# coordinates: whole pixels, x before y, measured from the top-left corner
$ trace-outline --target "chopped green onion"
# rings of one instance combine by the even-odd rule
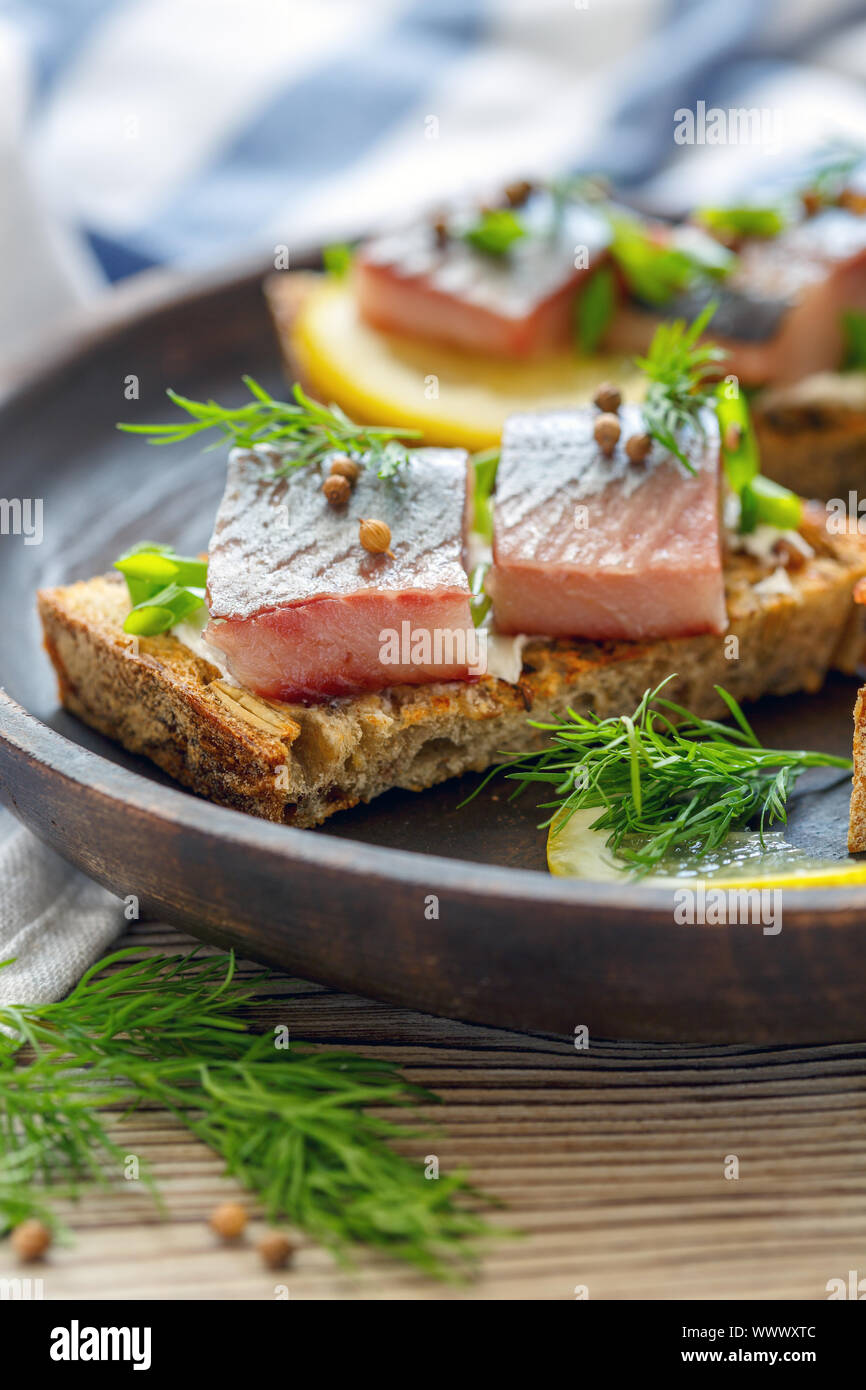
[[[161,587],[172,581],[187,586],[204,588],[207,578],[207,561],[178,556],[171,553],[159,553],[139,552],[122,558],[113,565],[128,579],[157,582]]]
[[[323,265],[327,274],[337,279],[341,279],[346,276],[351,266],[353,253],[351,247],[344,243],[335,243],[324,248],[322,255]]]
[[[757,442],[747,400],[741,391],[733,399],[724,394],[726,387],[723,383],[719,388],[717,411],[720,432],[722,456],[728,481],[733,491],[740,493],[745,485],[757,476],[760,472]],[[732,441],[732,435],[739,441],[734,449],[725,440]]]
[[[125,553],[113,566],[124,573],[132,605],[136,605],[152,595],[157,590],[163,587],[175,577],[174,569],[170,561],[162,559],[172,553],[171,548],[148,542],[144,542]],[[147,567],[146,573],[136,569],[135,563],[139,557],[144,557],[144,563]]]
[[[777,235],[784,229],[785,221],[780,209],[771,207],[754,207],[745,206],[728,208],[699,208],[694,215],[697,221],[715,233],[736,238],[742,236],[752,236],[766,238],[771,238]]]
[[[739,532],[743,534],[753,533],[758,523],[757,508],[757,498],[750,484],[745,484],[739,494],[740,507]]]
[[[621,215],[610,215],[613,237],[609,248],[612,256],[619,266],[633,294],[654,305],[663,304],[691,284],[697,269],[695,261],[690,254],[668,243],[657,241],[635,219]]]
[[[754,517],[755,524],[765,524],[785,530],[798,530],[802,519],[802,500],[797,494],[766,477],[759,475],[746,484],[741,493],[741,506],[749,518]]]
[[[190,592],[190,587],[203,589],[207,581],[207,562],[178,555],[169,547],[146,542],[125,553],[113,566],[125,576],[132,608],[124,624],[124,630],[135,635],[152,635],[165,631],[203,605],[202,597]]]
[[[489,563],[483,562],[475,567],[470,577],[470,590],[472,596],[470,600],[470,609],[474,626],[480,626],[490,609],[493,600],[484,592],[484,583],[489,567]]]
[[[487,255],[500,256],[508,252],[514,242],[526,236],[526,231],[522,223],[515,213],[507,209],[488,209],[481,214],[477,223],[463,234],[464,240],[477,250]]]
[[[157,635],[167,631],[173,626],[176,620],[171,608],[149,604],[145,603],[132,609],[125,620],[122,629],[129,634],[141,636]]]
[[[842,326],[845,339],[845,353],[843,363],[843,370],[866,370],[866,314],[855,311],[849,311],[842,314]]]
[[[611,322],[616,306],[614,275],[610,267],[602,267],[591,276],[577,297],[575,305],[576,331],[577,343],[582,354],[588,355],[595,351]]]
[[[751,533],[758,524],[768,524],[779,528],[797,530],[802,518],[802,499],[796,494],[760,474],[759,451],[747,399],[741,390],[733,399],[724,394],[724,386],[720,386],[717,410],[721,439],[721,451],[728,482],[740,500],[740,517],[739,528],[742,533]],[[736,447],[730,446],[736,435]]]
[[[202,606],[204,599],[175,584],[170,584],[148,599],[132,608],[124,623],[124,632],[136,635],[155,635],[166,631]]]
[[[493,528],[493,520],[491,495],[495,482],[500,454],[499,448],[495,448],[476,453],[472,459],[474,470],[473,511],[473,529],[488,540],[492,540]]]

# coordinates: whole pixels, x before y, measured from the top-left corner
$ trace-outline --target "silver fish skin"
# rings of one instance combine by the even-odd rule
[[[345,507],[330,507],[321,491],[331,456],[321,465],[303,465],[280,479],[273,476],[281,456],[270,448],[231,451],[227,482],[209,547],[208,600],[212,619],[246,619],[263,612],[325,596],[348,597],[363,591],[400,592],[446,589],[470,593],[465,561],[470,458],[463,449],[422,449],[412,452],[409,460],[392,479],[378,479],[374,465],[363,468]],[[359,543],[360,520],[377,518],[390,526],[393,557],[369,554]]]

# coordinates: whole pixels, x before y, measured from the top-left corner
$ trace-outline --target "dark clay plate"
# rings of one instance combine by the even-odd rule
[[[866,888],[784,892],[782,932],[766,936],[759,926],[676,926],[670,893],[633,886],[579,884],[549,878],[532,795],[510,804],[504,783],[458,811],[471,777],[419,795],[394,792],[310,832],[271,825],[198,799],[61,712],[34,611],[34,590],[103,572],[124,547],[147,536],[190,552],[205,546],[223,483],[223,455],[180,446],[156,450],[113,429],[117,419],[165,419],[167,385],[195,397],[242,398],[239,376],[249,371],[274,390],[282,379],[257,273],[126,300],[111,305],[108,318],[60,348],[0,410],[0,495],[43,499],[44,541],[27,547],[20,536],[0,536],[0,795],[16,814],[59,852],[119,894],[136,893],[146,909],[202,937],[306,977],[401,1005],[480,1022],[569,1035],[581,1023],[596,1037],[742,1043],[853,1039],[866,1036]],[[753,712],[759,733],[769,742],[849,753],[856,682],[835,677],[820,695],[766,702]],[[844,855],[849,786],[847,778],[820,773],[796,797],[790,826],[795,843],[832,858]],[[138,377],[140,400],[125,400],[125,384]]]

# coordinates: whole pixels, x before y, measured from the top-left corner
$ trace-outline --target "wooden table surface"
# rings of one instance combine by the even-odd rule
[[[441,1171],[465,1165],[477,1183],[508,1203],[493,1219],[522,1231],[521,1237],[494,1241],[472,1286],[446,1288],[377,1256],[361,1255],[353,1274],[301,1235],[292,1266],[277,1276],[263,1268],[253,1246],[260,1220],[250,1223],[250,1240],[236,1249],[218,1244],[205,1223],[216,1202],[238,1193],[215,1157],[168,1115],[152,1109],[123,1123],[124,1147],[149,1163],[166,1198],[167,1216],[161,1220],[147,1195],[132,1188],[89,1194],[65,1212],[75,1243],[25,1271],[43,1277],[45,1298],[274,1299],[279,1283],[296,1299],[574,1299],[576,1286],[585,1286],[591,1299],[826,1299],[826,1281],[866,1267],[866,1043],[783,1048],[658,1046],[593,1042],[588,1051],[576,1051],[573,1042],[466,1025],[392,1008],[279,976],[266,983],[259,1021],[264,1029],[288,1022],[292,1037],[398,1060],[408,1077],[438,1093],[436,1141],[408,1143],[408,1153],[438,1153]],[[194,943],[163,926],[139,922],[123,942],[162,952]],[[0,1248],[0,1277],[20,1273],[6,1241]],[[724,1177],[731,1155],[739,1160],[739,1178]]]

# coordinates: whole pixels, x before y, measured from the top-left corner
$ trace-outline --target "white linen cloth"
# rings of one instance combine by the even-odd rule
[[[50,1002],[66,995],[87,968],[106,953],[124,925],[123,902],[77,871],[4,813],[0,825],[4,837],[0,843],[0,962],[13,962],[0,968],[0,1005]]]

